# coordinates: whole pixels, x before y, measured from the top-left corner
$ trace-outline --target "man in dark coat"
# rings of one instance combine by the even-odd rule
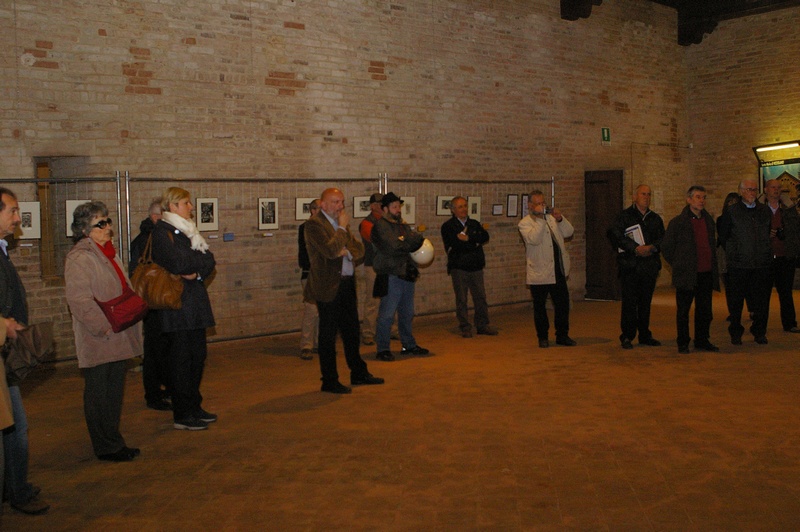
[[[303,297],[303,315],[301,325],[301,349],[300,358],[304,360],[309,360],[313,359],[312,353],[317,350],[318,334],[318,314],[316,301],[309,300]],[[305,240],[305,227],[307,222],[303,222],[298,229],[298,264],[301,269],[301,286],[305,289],[310,269],[310,262]],[[309,205],[310,218],[316,215],[319,209],[319,199],[314,199]]]
[[[618,270],[622,287],[621,333],[620,337],[621,345],[624,349],[633,349],[632,341],[638,333],[639,345],[660,346],[660,342],[653,337],[649,327],[651,303],[658,275],[661,268],[660,244],[665,231],[662,218],[649,208],[652,197],[651,188],[646,185],[639,185],[633,195],[633,205],[622,211],[607,233],[617,254]]]
[[[383,384],[384,380],[369,373],[366,364],[360,356],[360,336],[354,268],[363,261],[364,248],[361,242],[352,235],[349,226],[350,217],[344,208],[344,195],[339,189],[331,188],[324,191],[320,199],[320,211],[305,223],[305,240],[310,262],[310,270],[304,293],[306,298],[317,302],[319,317],[319,345],[318,349],[322,379],[321,391],[337,394],[348,394],[353,390],[339,381],[336,360],[336,333],[341,334],[352,385],[370,385]]]
[[[453,216],[441,226],[441,235],[447,255],[447,271],[451,278],[455,295],[457,317],[462,337],[473,337],[468,314],[468,292],[471,292],[475,309],[474,314],[476,333],[484,335],[497,335],[499,331],[490,325],[485,291],[483,270],[485,266],[485,258],[483,247],[489,240],[489,234],[478,221],[468,217],[468,201],[463,196],[455,196],[449,204]]]
[[[753,322],[750,329],[757,344],[768,344],[766,334],[769,310],[772,251],[770,241],[771,212],[769,208],[757,201],[758,185],[755,179],[747,179],[740,183],[739,190],[742,200],[724,211],[718,222],[718,233],[719,239],[726,252],[729,282],[726,287],[730,317],[729,331],[732,345],[741,345],[744,328],[741,323],[741,317],[744,300],[748,301],[749,310],[753,313]]]
[[[167,359],[169,350],[167,339],[161,332],[159,311],[151,309],[143,320],[143,350],[142,375],[147,407],[155,410],[168,411],[172,409],[168,380],[169,372]],[[131,243],[129,262],[129,277],[132,277],[156,223],[162,218],[161,197],[151,203],[148,216],[140,223],[140,233]]]
[[[695,304],[695,315],[694,319],[695,331],[694,349],[715,352],[720,349],[710,342],[710,324],[712,320],[712,290],[719,290],[719,279],[717,269],[715,227],[713,219],[705,209],[706,192],[704,187],[695,185],[687,190],[687,205],[680,214],[670,221],[661,244],[661,252],[672,268],[672,282],[676,289],[676,303],[677,341],[679,354],[689,354],[689,313],[693,300]]]
[[[770,284],[775,287],[779,297],[781,322],[784,331],[800,334],[800,330],[797,326],[796,314],[793,297],[793,287],[798,255],[800,255],[800,220],[795,206],[788,207],[782,204],[781,199],[783,188],[780,181],[775,178],[765,183],[766,204],[772,212],[770,231],[770,241],[773,256],[771,268],[772,279]]]

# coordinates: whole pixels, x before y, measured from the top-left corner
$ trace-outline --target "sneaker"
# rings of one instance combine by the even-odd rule
[[[429,350],[418,345],[410,349],[402,348],[400,355],[425,355],[429,354]]]
[[[211,423],[217,421],[218,417],[217,415],[208,412],[201,408],[199,408],[195,413],[195,418],[206,423]]]
[[[194,417],[188,417],[181,420],[174,422],[174,428],[178,430],[186,430],[195,431],[204,430],[208,429],[208,423]]]
[[[147,408],[159,411],[172,411],[172,406],[171,402],[166,399],[162,398],[154,401],[146,401]]]
[[[390,362],[395,360],[395,358],[391,351],[381,351],[376,354],[376,359],[378,360]]]

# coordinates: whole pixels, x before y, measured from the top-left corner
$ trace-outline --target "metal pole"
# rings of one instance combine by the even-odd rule
[[[116,170],[116,180],[117,212],[120,217],[122,213],[121,196],[121,191],[120,172]],[[118,248],[120,248],[120,253],[122,257],[122,251],[121,249],[123,244],[121,230],[122,226],[121,219],[118,223],[120,224],[120,230],[118,236]]]
[[[125,170],[125,188],[126,208],[127,246],[125,250],[125,254],[126,260],[124,261],[126,265],[129,265],[130,259],[131,233],[131,225],[130,214],[131,210],[130,201],[130,182],[129,171]]]

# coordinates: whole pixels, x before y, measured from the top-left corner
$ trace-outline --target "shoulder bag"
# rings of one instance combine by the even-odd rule
[[[152,260],[152,233],[148,239],[138,264],[131,278],[131,282],[136,293],[147,302],[148,307],[155,310],[164,309],[180,309],[182,305],[181,299],[184,286],[183,279],[178,275],[172,274]]]

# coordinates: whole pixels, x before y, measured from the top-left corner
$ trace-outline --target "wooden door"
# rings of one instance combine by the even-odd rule
[[[585,173],[586,254],[586,299],[618,300],[622,297],[617,274],[616,253],[605,233],[620,212],[623,193],[623,170],[612,170],[610,171],[589,171]]]

